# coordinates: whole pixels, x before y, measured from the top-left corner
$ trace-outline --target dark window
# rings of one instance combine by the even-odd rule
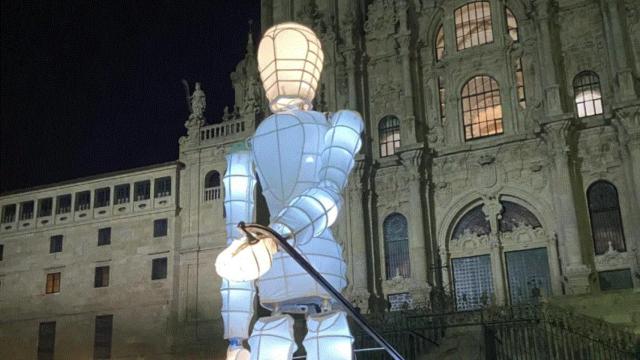
[[[161,258],[153,259],[152,262],[152,277],[151,275],[152,280],[163,279],[167,278],[167,258],[165,257],[166,258]]]
[[[39,324],[38,346],[37,353],[37,360],[54,360],[55,336],[56,322],[44,322]]]
[[[507,29],[508,34],[510,37],[514,42],[519,42],[518,26],[516,17],[515,17],[510,9],[505,7],[505,13]]]
[[[98,230],[98,246],[108,245],[111,244],[111,229],[112,228],[108,227],[106,228],[102,228]]]
[[[64,194],[66,195],[61,195],[57,197],[56,206],[56,214],[61,214],[68,213],[71,211],[71,207],[72,199],[70,194]]]
[[[91,196],[90,191],[82,191],[84,192],[80,192],[76,193],[75,198],[75,210],[78,211],[86,210],[90,209],[91,205],[90,204],[90,198]]]
[[[467,234],[486,235],[491,232],[491,228],[486,216],[482,210],[482,205],[478,205],[465,213],[455,226],[452,236],[452,240],[460,239],[463,235]]]
[[[603,271],[598,273],[599,279],[600,287],[602,291],[611,290],[628,289],[633,288],[632,278],[630,269],[620,269],[622,270]]]
[[[114,204],[119,204],[128,203],[130,200],[130,185],[128,184],[119,184],[121,185],[116,185],[114,188]]]
[[[43,217],[50,216],[52,213],[52,207],[53,203],[52,198],[44,198],[46,199],[42,199],[38,200],[38,217]]]
[[[606,181],[597,181],[588,188],[587,193],[588,203],[595,254],[598,255],[604,254],[608,250],[610,245],[614,250],[621,252],[625,252],[626,248],[617,190],[614,185]]]
[[[468,81],[464,86],[462,90],[462,106],[464,129],[464,136],[466,141],[467,140],[503,133],[500,91],[497,82],[492,78],[488,76],[476,76]]]
[[[492,23],[490,6],[490,2],[473,2],[462,6],[455,10],[455,22],[457,49],[460,50],[484,44],[493,42]]]
[[[168,225],[167,219],[156,219],[158,220],[154,220],[154,225],[153,236],[156,237],[160,237],[165,236],[167,235],[167,231]]]
[[[220,178],[220,172],[213,170],[206,174],[205,179],[205,188],[204,201],[208,201],[218,199],[221,197]]]
[[[5,205],[2,210],[2,223],[11,223],[15,221],[16,209],[16,205],[14,204],[10,204],[12,205]]]
[[[389,156],[394,154],[396,149],[400,147],[400,122],[398,118],[394,116],[386,116],[379,122],[378,129],[379,133],[380,153],[381,157]]]
[[[502,201],[503,210],[499,222],[499,230],[502,232],[509,232],[514,230],[515,228],[523,226],[529,226],[532,228],[542,227],[537,217],[526,208],[513,202],[507,201]]]
[[[161,178],[155,179],[154,188],[154,197],[157,198],[162,197],[166,197],[171,195],[171,177],[163,177]]]
[[[110,188],[106,187],[106,188],[95,189],[94,200],[94,208],[105,207],[110,205]]]
[[[110,270],[109,266],[102,266],[100,267],[96,267],[95,270],[94,288],[103,287],[107,287],[109,284],[109,280]]]
[[[50,253],[53,253],[62,252],[63,246],[63,236],[61,235],[55,235],[50,237]]]
[[[598,75],[594,72],[590,71],[585,71],[576,76],[573,82],[575,101],[578,117],[585,117],[604,113],[603,112],[603,108],[600,84]]]
[[[435,48],[436,60],[440,60],[443,58],[445,49],[445,43],[443,25],[440,25],[436,33],[435,44]]]
[[[94,359],[110,359],[111,357],[112,334],[113,322],[113,315],[103,315],[99,316],[96,316],[95,323],[94,353]]]
[[[399,277],[407,278],[410,277],[410,268],[409,247],[407,221],[405,217],[397,212],[386,217],[383,224],[385,259],[386,277],[388,279]]]
[[[515,71],[516,79],[516,84],[517,96],[519,104],[522,109],[526,108],[525,84],[522,62],[522,58],[518,58],[516,61],[516,73]]]
[[[25,220],[33,218],[34,212],[34,201],[28,201],[20,204],[20,220]]]
[[[57,293],[60,291],[61,275],[60,271],[55,273],[51,273],[47,274],[46,283],[46,294]]]
[[[151,181],[147,180],[146,181],[142,181],[134,183],[134,199],[135,201],[139,201],[146,200],[150,198],[150,182]]]
[[[3,259],[3,255],[4,245],[2,244],[0,244],[0,261],[4,260]]]
[[[438,93],[439,105],[441,124],[444,125],[446,120],[446,95],[443,80],[440,76],[438,79]]]

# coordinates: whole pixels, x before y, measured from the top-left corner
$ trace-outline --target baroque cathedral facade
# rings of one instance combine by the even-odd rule
[[[315,105],[316,111],[358,110],[366,123],[363,146],[345,193],[345,208],[333,231],[344,248],[349,284],[345,294],[363,313],[433,308],[434,294],[447,293],[456,311],[473,310],[489,305],[524,304],[557,297],[591,296],[640,288],[640,3],[633,0],[344,0],[262,0],[261,29],[292,19],[314,29],[322,41],[326,61]],[[67,353],[82,358],[167,358],[224,354],[219,286],[212,262],[225,246],[222,176],[226,166],[225,155],[250,136],[261,119],[269,115],[257,68],[253,39],[250,34],[246,55],[230,76],[236,94],[233,109],[209,124],[201,114],[188,118],[177,161],[0,195],[0,310],[0,357],[16,359]],[[258,200],[257,221],[269,223],[265,205]]]

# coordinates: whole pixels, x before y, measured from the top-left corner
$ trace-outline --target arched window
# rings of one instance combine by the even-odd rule
[[[595,115],[603,113],[602,99],[599,78],[595,72],[590,71],[586,71],[577,75],[574,79],[573,84],[576,108],[577,112],[579,118]]]
[[[510,37],[513,41],[514,42],[518,42],[519,38],[518,29],[517,19],[509,8],[505,7],[505,12],[507,31]]]
[[[221,192],[220,185],[221,183],[220,178],[220,174],[217,170],[212,170],[206,174],[204,184],[205,190],[204,197],[204,201],[209,201],[221,198]]]
[[[436,33],[435,44],[435,50],[436,60],[440,60],[443,58],[445,49],[445,43],[443,25],[440,25]]]
[[[405,278],[410,277],[410,267],[407,220],[404,216],[398,213],[393,213],[385,218],[383,225],[385,259],[386,279],[391,279],[399,276]]]
[[[454,240],[461,238],[466,233],[472,233],[478,235],[486,235],[491,232],[491,228],[486,216],[482,210],[482,205],[478,205],[470,210],[459,220],[454,229],[452,236]]]
[[[460,50],[484,44],[493,42],[492,25],[490,6],[489,2],[484,1],[482,2],[473,2],[466,4],[455,10],[455,17],[456,37],[457,49]]]
[[[394,116],[385,116],[379,123],[378,129],[379,131],[380,155],[382,157],[389,156],[394,154],[396,149],[400,147],[400,123],[398,118]]]
[[[620,252],[626,251],[622,220],[620,211],[618,193],[616,187],[612,184],[606,181],[597,181],[588,188],[587,193],[589,211],[595,254],[598,255],[604,254],[608,249],[610,243],[612,248]]]
[[[499,230],[502,232],[509,232],[520,226],[529,226],[533,228],[542,227],[537,217],[526,208],[516,203],[509,201],[501,201],[502,209],[503,207],[499,223]]]
[[[467,82],[462,89],[462,108],[465,140],[467,140],[504,133],[503,132],[502,115],[500,92],[497,82],[492,78],[488,76],[476,76]]]

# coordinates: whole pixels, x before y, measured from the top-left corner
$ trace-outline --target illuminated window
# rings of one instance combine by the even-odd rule
[[[460,50],[484,44],[493,42],[492,25],[490,6],[490,2],[471,2],[455,10],[455,17],[456,37],[457,49]]]
[[[507,31],[510,37],[514,42],[518,42],[519,39],[518,28],[517,20],[510,9],[509,8],[505,8],[506,23],[507,27]]]
[[[436,35],[435,44],[436,60],[440,60],[443,58],[445,49],[445,43],[443,26],[441,25],[440,25],[437,31]]]
[[[378,129],[379,131],[380,153],[381,157],[389,156],[394,154],[396,149],[400,147],[400,123],[398,118],[394,116],[385,116],[379,123]]]
[[[604,254],[610,246],[615,250],[621,252],[625,252],[626,248],[619,203],[618,193],[616,187],[612,184],[606,181],[597,181],[588,188],[587,193],[589,211],[595,254],[598,255]]]
[[[386,279],[392,279],[397,277],[410,278],[410,262],[409,255],[408,232],[407,220],[404,216],[398,213],[394,213],[386,217],[383,223],[384,244],[385,256]]]
[[[439,101],[440,115],[441,123],[444,124],[446,120],[446,106],[445,93],[445,89],[443,83],[443,79],[439,77],[438,80],[438,95]]]
[[[602,100],[599,79],[597,74],[591,71],[586,71],[577,75],[574,80],[573,84],[577,113],[580,118],[604,113],[603,112]]]
[[[47,274],[46,283],[46,294],[57,293],[60,291],[61,273],[59,272],[55,272],[57,273],[51,273]]]
[[[464,129],[464,135],[466,140],[484,137],[503,133],[502,113],[499,88],[497,82],[492,78],[488,76],[476,76],[467,82],[462,89],[462,106]]]
[[[516,82],[517,96],[519,104],[523,109],[526,108],[525,86],[523,69],[522,62],[521,58],[518,58],[516,62]]]

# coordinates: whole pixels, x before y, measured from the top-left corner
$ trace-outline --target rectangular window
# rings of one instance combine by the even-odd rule
[[[152,280],[165,279],[166,279],[167,275],[167,258],[165,257],[166,258],[161,258],[153,259],[152,264]]]
[[[111,244],[111,229],[112,228],[108,227],[106,228],[102,228],[98,230],[98,246],[109,245]]]
[[[28,201],[20,204],[20,220],[25,220],[33,218],[34,212],[34,201]]]
[[[55,338],[56,322],[43,322],[39,324],[38,346],[37,351],[37,360],[54,360]]]
[[[11,223],[15,221],[16,209],[16,205],[14,204],[10,204],[12,205],[5,205],[2,210],[2,223]]]
[[[168,225],[167,219],[156,219],[158,220],[154,220],[154,227],[153,236],[156,237],[160,237],[165,236],[167,235],[167,231]]]
[[[134,199],[135,201],[139,201],[146,200],[150,198],[150,182],[151,181],[147,180],[146,181],[142,181],[134,183]]]
[[[0,244],[0,261],[4,260],[3,259],[3,255],[4,245],[2,244]]]
[[[64,194],[66,195],[61,195],[57,197],[57,199],[56,214],[60,214],[69,213],[71,210],[71,202],[72,204],[71,194]]]
[[[619,270],[606,271],[598,272],[601,291],[624,289],[629,289],[633,288],[633,284],[632,280],[631,271],[628,269],[623,269]]]
[[[76,199],[75,204],[75,210],[78,211],[86,210],[90,209],[90,198],[91,196],[90,191],[82,191],[84,192],[79,192],[75,194]]]
[[[114,188],[114,204],[121,204],[128,203],[130,200],[130,184],[119,184],[121,185],[116,185]]]
[[[107,287],[109,284],[109,279],[110,271],[109,266],[100,266],[102,267],[97,267],[95,268],[95,272],[94,287],[96,288],[103,287]]]
[[[103,315],[99,316],[96,316],[95,323],[94,352],[94,359],[110,359],[111,357],[112,334],[113,320],[113,315]]]
[[[55,235],[50,237],[50,253],[53,253],[62,252],[63,246],[63,236],[61,235]]]
[[[61,273],[59,272],[55,272],[57,273],[51,273],[47,274],[46,283],[46,294],[58,293],[60,290],[61,277]]]
[[[46,199],[42,199],[38,200],[38,217],[43,217],[50,216],[52,213],[52,207],[53,203],[52,198],[44,198]]]
[[[106,187],[106,188],[95,189],[94,200],[94,208],[105,207],[110,205],[110,188]]]
[[[163,177],[161,178],[155,179],[154,188],[154,197],[157,198],[162,197],[166,197],[171,195],[171,177]]]

